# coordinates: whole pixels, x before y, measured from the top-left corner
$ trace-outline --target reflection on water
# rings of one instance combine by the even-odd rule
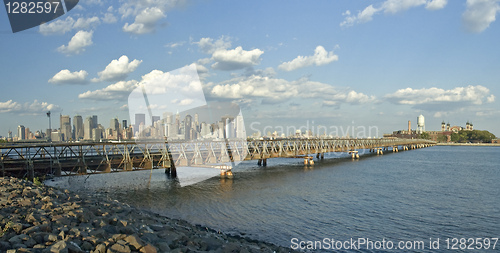
[[[196,224],[201,224],[212,228],[288,246],[292,238],[303,240],[321,240],[326,237],[340,240],[367,237],[377,240],[387,239],[396,240],[427,240],[431,238],[460,237],[498,237],[500,233],[500,204],[497,199],[500,194],[499,147],[432,147],[393,154],[388,152],[381,156],[364,154],[359,161],[348,158],[327,159],[315,162],[315,166],[304,166],[301,159],[269,159],[267,167],[258,167],[255,161],[245,162],[234,169],[234,179],[222,179],[216,174],[210,179],[181,188],[179,181],[168,179],[162,170],[153,170],[151,183],[148,187],[149,171],[142,171],[57,179],[51,183],[78,190],[106,190],[112,198],[175,218],[181,218]],[[183,177],[194,181],[198,172],[189,169]]]

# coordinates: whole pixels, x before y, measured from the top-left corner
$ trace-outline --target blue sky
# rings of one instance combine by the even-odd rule
[[[409,119],[415,127],[417,115],[423,114],[426,118],[426,130],[439,130],[443,120],[451,124],[464,126],[470,120],[476,129],[486,129],[500,136],[500,112],[498,104],[500,74],[499,25],[495,18],[500,9],[500,0],[446,1],[442,0],[318,1],[251,1],[127,0],[121,1],[81,0],[78,6],[63,16],[44,25],[12,34],[5,10],[0,11],[0,84],[0,136],[5,136],[10,128],[14,133],[19,123],[33,130],[47,129],[48,121],[45,112],[51,110],[56,115],[98,115],[100,123],[109,128],[109,118],[128,119],[127,96],[138,84],[147,81],[147,75],[156,69],[166,73],[196,62],[207,101],[234,101],[240,105],[248,132],[268,126],[267,131],[291,126],[362,127],[376,126],[380,135],[405,128]],[[58,117],[53,117],[52,125],[59,126]]]

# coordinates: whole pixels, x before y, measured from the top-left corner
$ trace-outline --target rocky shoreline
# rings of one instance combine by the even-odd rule
[[[43,185],[37,185],[21,179],[5,177],[0,179],[0,252],[49,252],[89,252],[102,253],[125,252],[259,252],[291,252],[291,248],[286,248],[263,242],[227,235],[205,227],[192,225],[183,220],[171,219],[151,212],[138,209],[105,197],[94,194],[78,195],[69,191]]]

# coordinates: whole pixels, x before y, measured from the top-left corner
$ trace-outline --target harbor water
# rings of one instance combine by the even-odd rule
[[[217,176],[217,172],[197,168],[180,170],[180,180],[169,179],[162,170],[142,171],[59,178],[46,183],[56,186],[68,187],[74,191],[97,191],[106,193],[113,199],[174,218],[178,218],[225,232],[294,248],[308,248],[323,251],[334,249],[349,251],[375,251],[395,250],[402,241],[407,251],[430,252],[447,250],[466,251],[472,247],[479,249],[478,241],[468,241],[469,238],[480,238],[482,250],[489,241],[491,251],[500,233],[500,147],[435,146],[427,148],[395,153],[387,150],[384,155],[376,155],[365,152],[359,160],[353,160],[345,154],[327,154],[324,160],[316,161],[313,166],[304,166],[302,159],[269,159],[266,167],[257,166],[256,160],[243,162],[233,169],[234,179],[224,179]],[[372,247],[362,245],[352,248],[352,244],[335,244],[335,242],[372,241]],[[203,173],[214,176],[198,183],[196,178]],[[388,242],[394,243],[392,248],[381,248],[386,247]],[[495,246],[496,252],[500,247],[499,242]]]

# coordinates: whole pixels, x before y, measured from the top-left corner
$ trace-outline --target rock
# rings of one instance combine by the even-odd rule
[[[23,225],[20,223],[14,223],[11,227],[18,235],[23,229]]]
[[[34,226],[27,228],[22,231],[23,234],[29,234],[40,231],[40,227],[38,226]]]
[[[161,251],[159,252],[169,252],[171,250],[168,244],[169,243],[163,242],[159,242],[157,245],[159,250]]]
[[[97,245],[94,251],[91,252],[93,253],[106,253],[106,246],[104,244],[101,244]]]
[[[24,243],[28,248],[32,248],[33,246],[37,244],[37,243],[34,239],[30,238],[28,240],[24,241],[23,245]]]
[[[156,247],[152,246],[151,244],[147,244],[147,245],[140,249],[139,252],[144,253],[157,253],[157,251]]]
[[[130,235],[126,237],[125,236],[124,241],[128,243],[131,250],[135,250],[136,251],[143,247],[145,245],[143,241],[136,235]]]
[[[51,234],[49,234],[45,236],[44,239],[47,242],[54,242],[58,240],[58,239],[57,235]]]
[[[118,229],[120,233],[125,234],[134,234],[135,232],[135,230],[130,226],[124,226],[126,227],[121,227]]]
[[[44,249],[47,247],[45,245],[41,244],[37,244],[32,247],[35,249]]]
[[[50,247],[50,252],[53,253],[69,253],[68,245],[67,245],[65,241],[59,241]]]
[[[12,248],[17,249],[21,248],[25,248],[28,247],[24,244],[18,243],[20,244],[14,244],[13,243]]]
[[[240,252],[241,246],[239,244],[232,242],[225,244],[222,249],[222,251],[223,253],[227,253]]]
[[[130,253],[131,251],[131,250],[128,246],[117,243],[115,244],[114,244],[108,249],[107,253]]]
[[[114,234],[112,237],[112,238],[115,242],[119,240],[124,240],[125,237],[126,239],[127,235],[125,234]]]
[[[71,241],[67,244],[68,248],[68,252],[71,253],[84,253],[84,252],[75,242]]]
[[[84,241],[81,246],[81,249],[84,251],[88,252],[93,249],[93,245],[89,242],[88,241]]]
[[[29,236],[28,236],[24,234],[20,234],[22,235],[17,235],[13,237],[8,240],[11,245],[17,244],[21,244],[24,241],[29,239]]]
[[[222,241],[219,240],[213,237],[209,237],[207,238],[201,238],[200,246],[205,247],[207,248],[203,250],[211,251],[209,250],[215,250],[222,247]]]
[[[141,239],[144,241],[149,243],[153,243],[153,244],[160,240],[158,236],[155,234],[151,233],[147,233],[143,235],[142,234]]]
[[[9,242],[4,241],[0,241],[0,250],[3,251],[4,251],[11,248],[11,246]]]

